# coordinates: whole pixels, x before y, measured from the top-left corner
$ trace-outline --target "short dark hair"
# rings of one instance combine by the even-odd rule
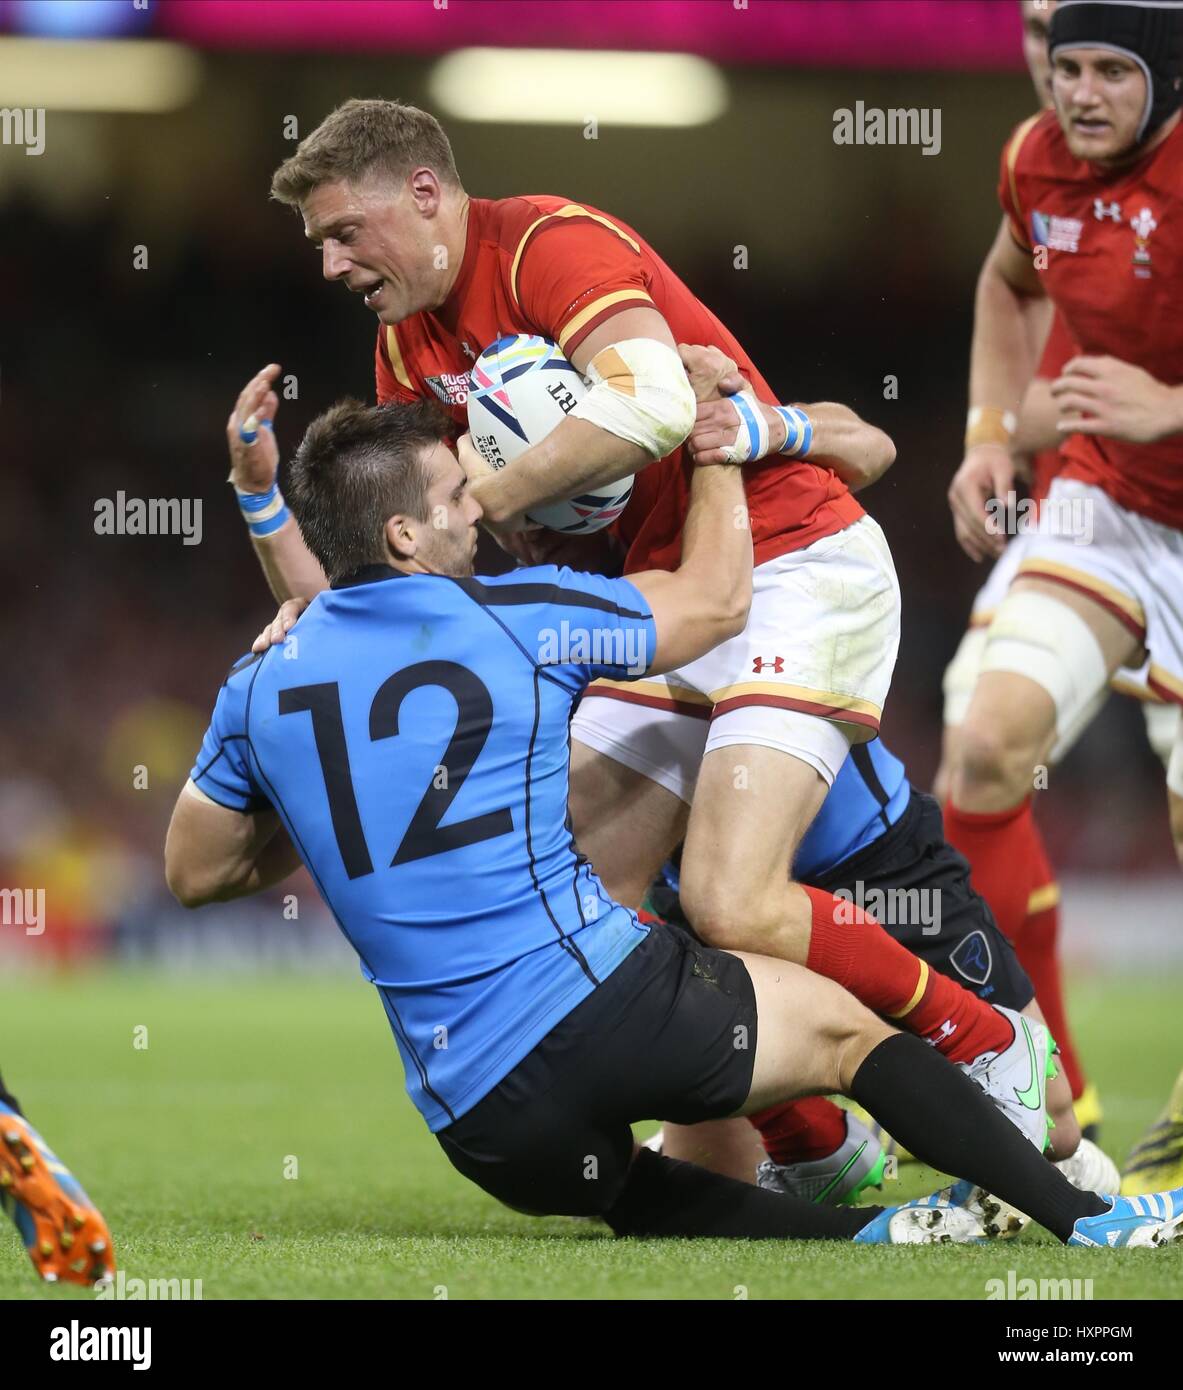
[[[399,183],[417,166],[430,167],[444,186],[461,187],[449,140],[436,117],[412,105],[382,99],[352,99],[335,109],[299,144],[295,152],[278,167],[271,180],[271,197],[282,203],[298,207],[319,185],[340,180],[355,183],[374,173],[383,173]]]
[[[285,479],[285,496],[307,545],[333,583],[367,564],[386,562],[389,558],[384,536],[385,522],[395,514],[427,521],[427,474],[424,464],[426,452],[452,435],[455,426],[433,400],[373,407],[347,397],[313,420],[291,461]]]

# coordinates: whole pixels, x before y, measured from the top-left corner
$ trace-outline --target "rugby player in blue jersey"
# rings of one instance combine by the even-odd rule
[[[224,682],[197,763],[175,807],[165,852],[168,885],[188,907],[260,891],[305,863],[382,1000],[405,1066],[409,1094],[455,1167],[493,1196],[530,1214],[600,1215],[618,1235],[832,1238],[879,1244],[982,1237],[998,1207],[986,1190],[1037,1219],[1066,1243],[1162,1245],[1183,1226],[1183,1191],[1147,1199],[1102,1198],[1073,1188],[965,1074],[916,1037],[898,1033],[836,984],[780,959],[709,948],[669,925],[648,926],[608,896],[574,844],[567,819],[569,720],[581,692],[598,675],[624,680],[681,666],[742,629],[750,599],[751,550],[739,467],[696,467],[679,569],[616,579],[544,565],[493,578],[472,577],[479,513],[439,415],[427,404],[371,408],[345,401],[312,424],[289,470],[289,503],[309,548],[330,579],[283,644],[241,660]],[[629,1125],[657,1114],[685,1124],[760,1110],[798,1094],[847,1093],[930,1164],[964,1179],[951,1189],[899,1208],[834,1208],[784,1196],[637,1148]],[[556,652],[560,631],[575,645]]]

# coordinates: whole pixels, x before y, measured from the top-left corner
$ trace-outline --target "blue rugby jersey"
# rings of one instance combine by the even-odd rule
[[[631,582],[546,566],[489,578],[458,579],[404,574],[374,565],[313,600],[284,646],[237,664],[222,688],[191,780],[212,800],[241,813],[273,806],[385,1006],[405,1066],[408,1092],[434,1132],[469,1110],[644,939],[647,930],[630,911],[612,901],[574,844],[567,820],[569,719],[584,686],[599,675],[623,679],[644,674],[655,652],[656,631],[648,604]]]
[[[817,815],[798,848],[793,863],[793,875],[798,881],[809,882],[827,873],[878,838],[900,818],[908,804],[911,791],[904,764],[887,749],[880,739],[852,747]]]

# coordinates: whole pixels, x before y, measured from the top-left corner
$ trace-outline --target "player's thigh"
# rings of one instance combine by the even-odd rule
[[[1138,660],[1143,645],[1126,624],[1107,607],[1087,594],[1058,583],[1040,579],[1029,574],[1020,573],[1012,586],[1012,591],[1043,593],[1081,618],[1089,628],[1099,645],[1109,677],[1121,666],[1127,666]]]
[[[731,745],[709,751],[703,759],[682,855],[680,891],[682,905],[696,932],[713,944],[727,948],[753,947],[769,929],[784,926],[784,915],[794,910],[790,879],[791,858],[828,792],[829,782],[813,765],[790,753],[759,745]],[[808,942],[808,901],[798,892],[803,941]],[[801,715],[804,723],[824,726],[828,738],[835,735],[834,727]],[[836,735],[841,748],[848,746],[841,734]]]
[[[946,792],[947,772],[955,760],[957,731],[964,718],[980,672],[989,625],[1013,581],[1024,552],[1025,536],[1019,535],[1010,540],[973,600],[970,621],[942,677],[944,738],[941,767],[934,782],[934,794],[943,802]]]
[[[649,775],[587,744],[574,729],[571,746],[569,805],[573,832],[579,851],[587,857],[612,897],[630,907],[638,908],[662,864],[683,837],[689,810],[687,802]]]
[[[848,1093],[855,1074],[870,1051],[895,1031],[836,983],[789,962],[744,952],[732,952],[746,967],[755,993],[758,1028],[751,1088],[740,1113],[749,1114],[798,1096],[839,1092]]]
[[[980,810],[1000,809],[1030,789],[1033,765],[1047,760],[1058,737],[1068,731],[1078,732],[1082,714],[1098,707],[1112,672],[1138,654],[1139,642],[1122,622],[1093,598],[1060,584],[1019,575],[989,627],[981,671],[960,728],[952,793],[963,802],[975,786],[993,783],[998,785],[999,806],[977,806]]]
[[[560,1088],[545,1089],[530,1078],[530,1058],[470,1111],[436,1136],[450,1162],[460,1173],[503,1204],[529,1215],[597,1215],[609,1209],[624,1185],[634,1148],[631,1128],[618,1116],[606,1123]]]

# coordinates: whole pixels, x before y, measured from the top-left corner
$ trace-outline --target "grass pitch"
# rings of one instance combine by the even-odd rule
[[[148,974],[98,973],[61,980],[21,980],[0,985],[0,1064],[32,1121],[78,1174],[108,1218],[127,1278],[200,1280],[203,1299],[443,1298],[812,1299],[985,1298],[990,1278],[1092,1278],[1095,1299],[1178,1298],[1183,1294],[1183,1247],[1164,1252],[1067,1250],[1035,1229],[1018,1241],[981,1247],[861,1248],[832,1243],[617,1241],[598,1223],[526,1218],[500,1206],[454,1173],[403,1093],[400,1063],[378,999],[358,977],[268,976],[217,980]],[[1118,1160],[1162,1105],[1179,1066],[1178,977],[1079,983],[1070,995],[1078,1039],[1107,1107],[1103,1144]],[[0,1229],[0,1299],[89,1299],[89,1291],[41,1287],[11,1230]],[[933,1172],[908,1164],[883,1200],[902,1200],[938,1185]]]

